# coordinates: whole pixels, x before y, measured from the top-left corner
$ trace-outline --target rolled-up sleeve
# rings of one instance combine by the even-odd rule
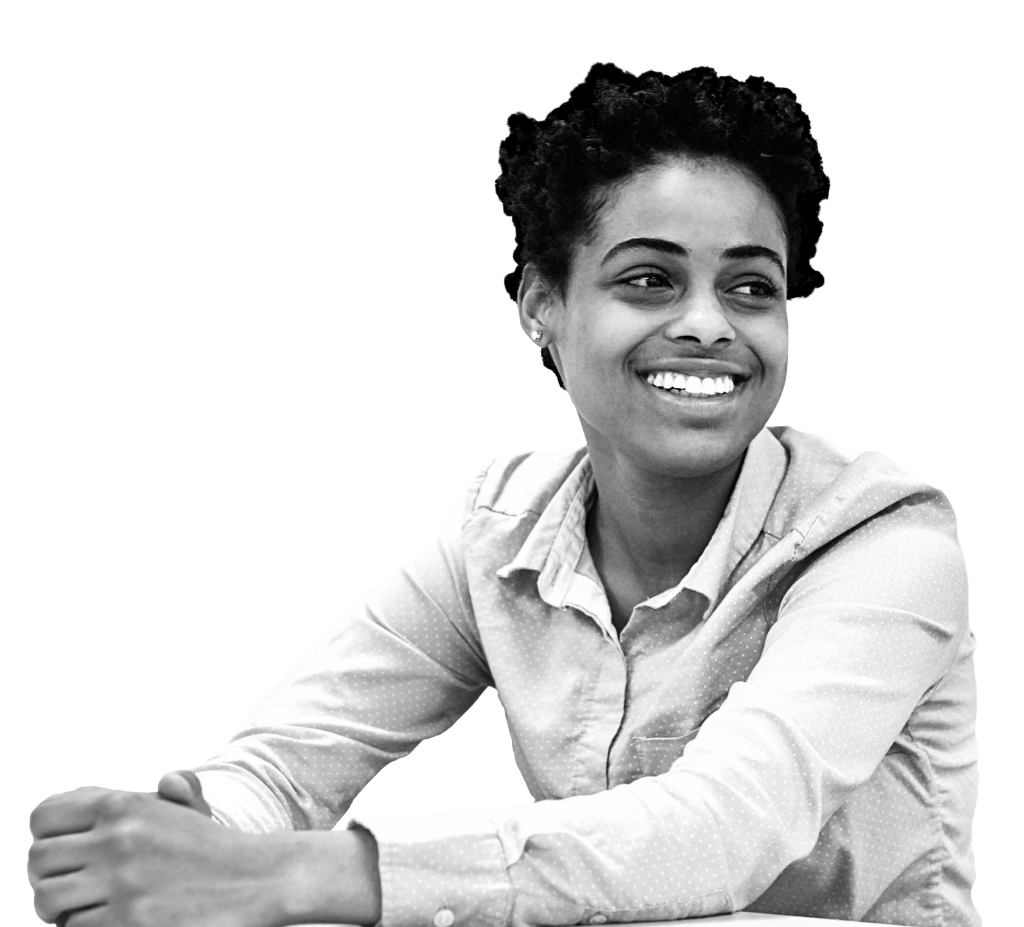
[[[826,821],[873,773],[916,709],[953,664],[966,633],[966,581],[960,548],[947,521],[908,517],[897,506],[823,548],[791,570],[754,671],[731,691],[668,771],[593,794],[539,802],[497,823],[481,819],[454,832],[450,824],[419,835],[379,830],[385,924],[560,924],[688,918],[743,908],[754,901],[788,865],[811,852]]]
[[[476,637],[466,585],[458,532],[431,545],[381,586],[383,592],[350,618],[326,644],[317,648],[292,678],[284,684],[257,710],[247,727],[232,739],[226,750],[196,769],[216,817],[223,823],[252,832],[333,827],[362,788],[384,765],[410,752],[419,742],[443,731],[462,715],[491,681]]]

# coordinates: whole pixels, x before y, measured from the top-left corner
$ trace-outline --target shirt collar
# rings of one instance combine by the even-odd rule
[[[707,600],[706,616],[717,604],[727,579],[762,532],[769,510],[785,474],[786,453],[779,441],[766,429],[757,435],[748,447],[740,473],[721,520],[703,553],[679,584],[648,599],[643,605],[650,608],[658,608],[668,603],[684,588],[697,592]],[[585,454],[547,504],[514,559],[497,571],[498,578],[506,578],[518,570],[532,570],[538,573],[537,588],[542,600],[555,607],[565,607],[574,583],[574,577],[586,546],[586,522],[588,506],[595,485],[589,457]]]
[[[533,570],[538,572],[538,591],[544,600],[562,608],[572,577],[586,544],[586,520],[588,504],[594,488],[594,479],[589,457],[584,455],[555,493],[541,514],[513,561],[496,571],[499,578],[506,578],[517,570]]]
[[[684,588],[697,592],[706,599],[705,617],[717,606],[729,578],[734,570],[762,533],[769,511],[784,477],[786,468],[786,451],[766,428],[749,445],[740,473],[722,517],[704,551],[678,585],[654,596],[644,604],[651,608],[658,608],[668,603]]]

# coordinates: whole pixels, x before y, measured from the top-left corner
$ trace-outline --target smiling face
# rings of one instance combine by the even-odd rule
[[[674,158],[644,171],[616,186],[599,214],[594,234],[576,248],[564,295],[545,285],[535,272],[525,276],[521,306],[524,328],[541,331],[579,415],[592,457],[600,455],[660,476],[693,478],[711,475],[736,465],[747,446],[766,423],[780,397],[785,382],[788,348],[786,305],[786,237],[772,197],[742,171],[731,164]]]

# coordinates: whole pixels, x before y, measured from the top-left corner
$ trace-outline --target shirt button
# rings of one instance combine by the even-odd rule
[[[442,908],[436,912],[433,918],[433,927],[451,927],[455,920],[455,915],[449,908]]]
[[[588,920],[588,924],[595,925],[602,925],[607,923],[608,918],[605,914],[598,913],[591,916]]]

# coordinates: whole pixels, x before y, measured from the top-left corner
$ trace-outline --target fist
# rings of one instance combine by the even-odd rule
[[[190,788],[185,802],[177,778],[161,780],[172,800],[149,794],[86,788],[51,797],[40,804],[32,814],[30,824],[34,840],[29,853],[29,878],[35,892],[35,908],[42,921],[76,927],[246,927],[267,923],[275,912],[265,893],[276,882],[275,862],[255,837],[234,832],[192,811],[202,800],[185,777],[181,780]]]

